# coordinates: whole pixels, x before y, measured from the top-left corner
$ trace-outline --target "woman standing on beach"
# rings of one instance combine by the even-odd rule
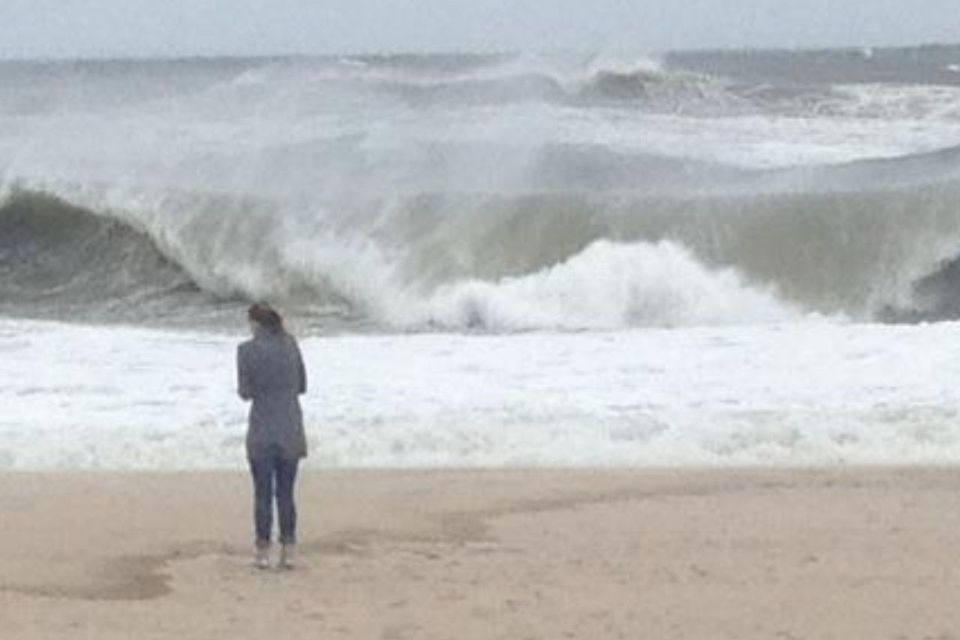
[[[254,507],[256,564],[259,568],[269,568],[274,496],[277,504],[281,550],[278,564],[283,568],[292,568],[296,538],[297,513],[294,498],[294,489],[299,461],[307,455],[307,447],[298,395],[306,392],[306,372],[297,342],[284,328],[281,316],[267,304],[255,304],[247,311],[253,338],[239,345],[237,358],[238,372],[238,393],[243,400],[252,400],[246,443],[248,459],[254,485],[255,503]]]

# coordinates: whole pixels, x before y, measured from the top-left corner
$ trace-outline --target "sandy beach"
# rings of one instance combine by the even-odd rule
[[[300,567],[292,571],[257,571],[250,566],[247,478],[241,474],[8,473],[0,476],[0,636],[5,640],[65,638],[231,638],[483,639],[626,638],[942,639],[960,637],[960,569],[955,555],[960,538],[960,473],[953,470],[872,470],[784,471],[533,471],[337,472],[304,474],[300,489],[302,539]]]

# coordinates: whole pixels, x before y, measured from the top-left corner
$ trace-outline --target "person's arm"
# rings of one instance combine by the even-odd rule
[[[237,351],[237,356],[238,394],[242,400],[248,400],[252,398],[252,393],[250,385],[249,367],[245,353],[242,344]]]
[[[297,343],[294,340],[294,349],[296,357],[299,377],[299,383],[298,394],[304,394],[307,390],[307,380],[306,371],[301,352]]]

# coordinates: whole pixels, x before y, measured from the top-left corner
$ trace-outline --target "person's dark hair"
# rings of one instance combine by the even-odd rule
[[[284,332],[283,320],[279,313],[266,303],[258,303],[252,305],[248,310],[248,318],[254,321],[266,330],[272,333],[280,333]]]

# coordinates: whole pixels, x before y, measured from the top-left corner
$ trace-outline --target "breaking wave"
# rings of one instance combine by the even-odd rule
[[[16,191],[0,204],[0,312],[7,314],[80,319],[115,319],[136,321],[209,313],[214,302],[198,288],[182,270],[163,255],[148,236],[126,223],[76,207],[50,195]]]
[[[361,58],[0,63],[0,311],[4,314],[190,322],[192,318],[232,313],[246,300],[267,299],[316,322],[412,329],[433,327],[506,331],[546,327],[569,329],[771,322],[810,315],[909,321],[960,318],[960,162],[959,89],[949,86],[773,82],[706,74],[642,59],[585,58],[572,61],[502,56],[365,57]]]
[[[836,168],[833,185],[806,172],[792,176],[793,185],[818,184],[800,191],[784,189],[787,179],[780,171],[769,174],[770,189],[695,195],[554,191],[507,196],[457,193],[419,194],[389,201],[376,198],[347,215],[287,209],[267,198],[235,198],[203,193],[78,190],[68,196],[18,191],[8,196],[0,211],[0,284],[4,313],[176,318],[222,310],[244,300],[269,299],[307,317],[339,319],[407,329],[432,327],[493,330],[606,328],[772,322],[814,314],[906,321],[959,318],[960,183],[947,179],[911,185],[841,189]],[[851,175],[892,171],[888,165],[847,167]],[[906,160],[896,173],[905,176],[911,163],[941,162],[936,158]]]

